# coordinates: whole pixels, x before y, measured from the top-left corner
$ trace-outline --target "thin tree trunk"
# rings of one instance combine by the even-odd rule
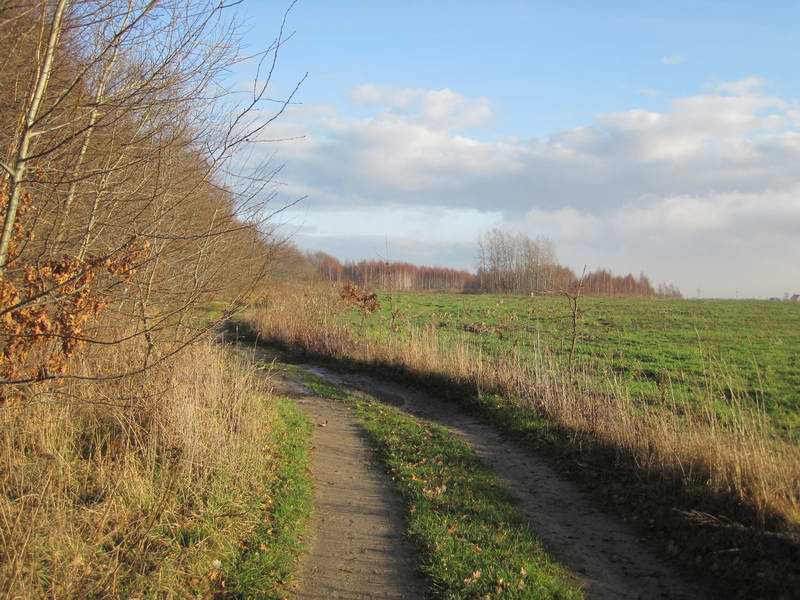
[[[27,171],[27,158],[32,137],[32,130],[35,122],[52,73],[54,55],[61,34],[64,12],[69,4],[69,0],[59,0],[54,13],[51,30],[48,40],[44,59],[39,68],[25,115],[19,142],[16,148],[11,166],[5,168],[9,171],[10,179],[9,198],[4,221],[2,233],[0,237],[0,276],[4,272],[8,259],[8,250],[14,227],[21,190],[21,183]]]
[[[94,104],[90,113],[88,126],[84,136],[68,191],[58,231],[56,235],[55,246],[59,244],[63,234],[63,228],[68,221],[78,184],[78,175],[83,165],[92,136],[100,113],[99,109],[105,90],[109,75],[117,57],[119,46],[115,46],[109,61],[104,65],[94,100]],[[83,255],[83,246],[81,252]]]

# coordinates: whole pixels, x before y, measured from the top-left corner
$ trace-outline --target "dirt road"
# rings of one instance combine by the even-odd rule
[[[314,425],[312,470],[315,483],[315,515],[311,524],[313,540],[303,563],[296,598],[312,600],[360,600],[377,598],[398,599],[415,599],[424,597],[425,583],[418,571],[414,545],[404,537],[404,509],[393,489],[392,482],[377,463],[367,442],[349,410],[344,404],[309,395],[297,382],[278,382],[283,392],[293,396]]]
[[[651,551],[624,522],[601,511],[573,484],[565,480],[544,461],[528,451],[505,439],[493,429],[460,412],[453,404],[444,402],[418,390],[364,375],[342,375],[317,366],[304,365],[305,369],[332,383],[358,391],[400,407],[409,413],[444,425],[472,446],[482,459],[504,479],[509,489],[519,502],[520,510],[554,556],[572,571],[584,585],[589,598],[604,599],[652,599],[656,598],[697,599],[708,596],[702,587],[688,581]]]

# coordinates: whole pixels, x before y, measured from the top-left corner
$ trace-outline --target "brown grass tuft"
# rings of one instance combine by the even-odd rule
[[[115,382],[83,384],[57,389],[40,383],[29,401],[0,407],[0,555],[0,592],[18,597],[167,596],[210,595],[221,580],[214,564],[237,550],[236,545],[257,523],[262,513],[251,506],[262,502],[260,485],[274,466],[265,445],[273,415],[271,404],[266,401],[252,365],[235,360],[209,342],[190,347],[167,365]],[[122,345],[104,353],[82,357],[76,369],[88,372],[142,358],[133,347],[127,354]]]

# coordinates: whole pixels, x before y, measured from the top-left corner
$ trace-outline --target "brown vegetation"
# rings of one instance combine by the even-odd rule
[[[284,37],[281,32],[268,50],[256,55],[262,76],[246,96],[227,87],[230,68],[242,60],[230,4],[193,0],[44,0],[0,5],[0,400],[0,593],[17,597],[210,595],[222,580],[209,565],[231,554],[260,513],[240,507],[258,496],[273,461],[264,447],[272,410],[255,383],[252,367],[238,365],[213,348],[205,335],[216,323],[201,306],[210,299],[227,301],[217,317],[240,307],[262,280],[278,247],[267,234],[265,204],[274,195],[270,165],[247,164],[240,153],[282,112],[292,95],[269,114],[260,111]]]
[[[0,7],[0,46],[4,62],[0,75],[0,132],[3,228],[0,237],[0,273],[3,296],[5,383],[21,395],[33,380],[68,375],[66,362],[53,354],[60,343],[62,358],[69,358],[77,344],[138,346],[143,359],[132,362],[127,371],[101,374],[118,378],[174,354],[197,335],[189,323],[193,305],[222,295],[237,307],[264,275],[272,249],[262,227],[264,204],[271,196],[271,173],[266,166],[246,165],[238,155],[284,107],[271,116],[255,115],[270,80],[256,82],[250,98],[233,101],[224,84],[228,69],[240,60],[235,27],[224,6],[202,1],[114,2],[56,0]],[[260,60],[273,62],[283,41],[280,37]],[[104,321],[88,320],[102,309]]]
[[[101,384],[90,382],[56,393],[40,386],[34,399],[0,409],[0,541],[0,593],[16,597],[125,597],[172,594],[178,596],[210,595],[218,588],[214,560],[225,562],[238,552],[238,545],[263,518],[263,512],[247,507],[269,505],[264,489],[275,462],[265,448],[275,415],[253,366],[233,361],[223,350],[205,343],[191,346],[168,365],[160,365],[143,374]],[[92,375],[99,368],[114,369],[141,357],[120,347],[112,351],[81,356],[71,367],[79,374]]]
[[[354,284],[349,282],[345,282],[340,289],[340,298],[347,304],[357,309],[361,315],[361,323],[363,328],[365,318],[379,309],[380,305],[376,293],[360,288]]]
[[[383,290],[405,291],[420,290],[453,290],[476,289],[477,283],[476,276],[467,271],[443,267],[417,266],[405,262],[368,260],[341,262],[336,258],[323,252],[314,252],[307,255],[309,260],[316,268],[321,279],[335,283],[350,282],[363,287],[370,287]]]

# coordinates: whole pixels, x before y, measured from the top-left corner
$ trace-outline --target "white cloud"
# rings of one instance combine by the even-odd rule
[[[425,90],[412,89],[406,88],[393,88],[371,84],[368,83],[356,86],[349,91],[349,97],[354,104],[371,107],[378,107],[386,109],[409,109],[425,92]]]
[[[769,95],[762,80],[752,77],[737,82],[714,84],[698,95],[674,99],[663,112],[637,109],[597,116],[591,123],[541,139],[480,140],[464,132],[492,117],[488,100],[467,98],[448,89],[425,90],[364,85],[351,90],[351,100],[367,111],[367,116],[345,117],[334,111],[305,108],[287,116],[286,132],[306,131],[307,139],[299,145],[286,144],[280,154],[289,162],[283,176],[290,188],[307,192],[307,223],[331,222],[331,213],[349,214],[343,223],[352,222],[349,238],[345,228],[316,235],[314,244],[326,238],[340,247],[355,247],[375,232],[370,221],[390,230],[398,247],[412,248],[413,240],[455,261],[442,243],[420,241],[425,235],[447,241],[447,248],[462,248],[462,261],[469,261],[478,222],[488,227],[502,219],[507,225],[553,236],[565,256],[578,264],[590,259],[614,268],[653,271],[653,276],[687,286],[703,280],[705,290],[734,294],[722,276],[730,251],[748,256],[744,263],[759,271],[752,277],[752,293],[771,295],[783,293],[784,280],[800,258],[794,238],[800,238],[800,108],[797,102]]]
[[[659,280],[678,282],[686,293],[693,295],[698,287],[707,296],[733,296],[739,290],[746,294],[769,296],[781,295],[784,291],[800,289],[796,264],[800,264],[800,248],[795,242],[800,232],[800,185],[791,189],[779,191],[767,190],[757,193],[708,193],[699,195],[669,197],[623,206],[602,216],[569,209],[551,211],[531,210],[522,218],[508,222],[506,226],[525,231],[534,231],[558,240],[562,259],[576,267],[588,263],[589,268],[611,266],[621,272],[645,270]]]
[[[762,78],[755,76],[749,76],[743,79],[731,82],[724,82],[714,84],[708,87],[713,91],[720,93],[725,93],[735,95],[747,95],[761,92],[767,83]]]
[[[730,192],[726,193],[709,193],[702,195],[668,197],[640,207],[630,207],[618,220],[630,230],[639,230],[686,236],[717,234],[745,237],[753,231],[769,233],[776,236],[785,235],[794,235],[800,232],[800,186],[785,190],[765,190],[753,193]]]
[[[377,107],[385,111],[409,117],[413,115],[418,122],[435,129],[461,129],[484,124],[492,118],[492,111],[489,101],[485,98],[467,98],[446,88],[438,90],[428,90],[413,88],[397,88],[367,84],[362,84],[351,89],[348,95],[354,104],[364,107]]]

